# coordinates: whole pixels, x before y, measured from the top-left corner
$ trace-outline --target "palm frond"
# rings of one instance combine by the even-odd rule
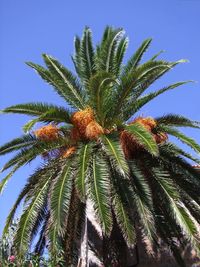
[[[26,114],[25,115],[41,117],[41,121],[46,122],[62,122],[71,123],[71,114],[68,109],[61,107],[55,105],[37,102],[35,103],[31,103],[19,104],[5,108],[2,112],[5,113]],[[38,121],[40,121],[39,118]]]
[[[182,82],[178,82],[163,88],[155,92],[152,92],[146,95],[142,96],[136,100],[134,101],[130,100],[130,101],[129,105],[125,109],[125,111],[123,111],[124,115],[124,120],[128,120],[132,115],[142,108],[142,107],[153,99],[165,92],[176,88],[184,84],[191,82],[192,81],[184,81]]]
[[[75,69],[77,74],[81,77],[81,62],[79,54],[80,54],[80,45],[81,41],[79,37],[80,36],[75,36],[74,41],[74,47],[75,51],[73,56],[71,57],[74,64]]]
[[[66,222],[69,210],[72,188],[72,177],[73,171],[70,165],[70,162],[66,162],[64,168],[60,174],[54,185],[52,189],[50,204],[52,216],[53,222],[54,220],[54,226],[56,229],[58,235],[58,233],[62,235],[64,230],[66,226]]]
[[[33,119],[29,121],[23,126],[23,130],[25,133],[30,132],[30,131],[34,126],[36,123],[41,122],[46,122],[46,120],[47,116],[51,116],[49,115],[54,114],[55,111],[54,110],[50,110],[48,111],[35,119]],[[61,122],[66,122],[69,124],[71,122],[69,117],[68,123],[67,121],[59,121]],[[57,124],[58,122],[58,121],[56,122]],[[56,115],[58,115],[57,113]],[[53,122],[55,123],[55,121]]]
[[[117,171],[124,176],[128,175],[129,173],[129,168],[127,163],[121,146],[119,141],[112,138],[106,136],[102,136],[102,140],[104,147],[106,153],[112,161],[112,163]]]
[[[181,170],[179,168],[175,168],[179,170],[177,171],[171,171],[171,175],[173,175],[173,177],[177,185],[181,188],[181,192],[183,192],[189,195],[194,201],[200,205],[199,188],[199,184],[194,176],[183,173],[183,170],[181,174]]]
[[[58,164],[58,163],[53,160],[42,166],[36,170],[34,172],[29,178],[28,181],[20,193],[8,216],[6,222],[3,232],[3,235],[6,235],[13,220],[17,209],[20,204],[28,193],[30,194],[30,200],[36,192],[40,189],[41,185],[40,183],[43,179],[43,176],[45,179],[45,176],[49,175],[49,176],[53,174],[51,173],[55,173],[55,165],[57,168]],[[39,186],[37,186],[37,190],[36,190],[33,192],[31,192],[32,190],[39,182]]]
[[[104,71],[100,71],[102,72],[99,72],[91,78],[88,85],[90,98],[89,99],[89,103],[96,112],[97,117],[98,117],[101,124],[103,125],[105,121],[105,117],[107,112],[108,112],[108,107],[110,108],[111,107],[111,103],[113,92],[113,87],[117,82],[111,74]]]
[[[6,185],[9,180],[13,175],[24,163],[23,161],[21,162],[20,162],[14,166],[12,170],[1,180],[0,185],[0,193],[1,195]]]
[[[48,55],[44,54],[43,53],[43,58],[49,70],[49,71],[56,82],[56,84],[58,84],[60,92],[68,102],[70,101],[75,107],[80,109],[85,107],[84,106],[83,99],[82,100],[81,91],[81,86],[78,81],[76,77],[73,75],[71,71],[70,71],[61,64],[54,58]]]
[[[81,199],[84,200],[86,196],[86,186],[88,171],[89,163],[91,159],[91,152],[92,154],[91,146],[90,144],[86,144],[82,146],[78,152],[77,169],[76,175],[75,182],[76,189]]]
[[[79,245],[77,243],[80,239],[79,234],[82,230],[83,225],[83,221],[85,206],[83,203],[81,203],[77,195],[74,187],[73,187],[70,205],[70,211],[69,216],[67,222],[67,226],[65,229],[65,234],[64,238],[59,238],[59,236],[55,236],[58,240],[58,242],[61,242],[61,250],[63,247],[65,256],[67,266],[77,266],[78,262],[78,249]],[[58,246],[54,248],[59,252],[59,248]],[[51,245],[55,246],[55,243]]]
[[[152,193],[147,180],[142,172],[136,164],[132,163],[130,165],[132,182],[134,193],[134,202],[136,206],[136,210],[140,220],[144,233],[147,237],[148,241],[152,242],[156,235],[156,230],[154,218],[155,216],[154,212],[153,205]]]
[[[14,168],[1,180],[0,185],[0,192],[1,194],[3,190],[8,181],[19,168],[26,164],[30,162],[38,156],[42,154],[43,153],[47,153],[47,152],[57,148],[61,145],[60,141],[56,142],[48,143],[43,142],[39,146],[38,143],[34,144],[31,148],[25,148],[23,149],[16,155],[5,164],[1,170],[1,172],[3,172],[8,169],[12,167]]]
[[[20,149],[22,150],[18,153],[5,164],[1,170],[1,172],[2,172],[19,163],[24,164],[29,162],[36,158],[38,156],[44,154],[42,153],[47,153],[51,151],[55,150],[61,147],[69,144],[66,139],[62,138],[59,139],[55,141],[47,142],[43,141],[39,141],[35,144],[28,148]]]
[[[133,222],[129,216],[129,213],[125,205],[118,194],[116,193],[113,195],[112,204],[116,219],[124,238],[125,239],[128,246],[132,246],[135,244],[136,240],[136,236],[134,227]]]
[[[163,115],[165,116],[155,118],[158,124],[158,128],[160,124],[163,125],[171,126],[182,127],[187,127],[200,128],[200,122],[194,121],[191,120],[183,116],[175,114],[166,114],[168,115]]]
[[[125,126],[125,130],[133,135],[133,138],[142,146],[149,152],[153,155],[158,155],[158,147],[150,132],[144,128],[142,125],[138,123],[133,123],[135,124],[130,124],[132,125]]]
[[[88,189],[89,195],[87,196],[91,199],[94,206],[95,212],[97,217],[100,222],[100,224],[105,235],[109,235],[111,231],[112,227],[112,216],[111,211],[110,194],[109,173],[106,164],[103,160],[102,158],[98,158],[95,156],[92,161],[91,172],[91,173],[88,180]]]
[[[175,62],[168,62],[160,60],[161,61],[152,61],[150,60],[145,63],[139,66],[128,75],[124,76],[122,80],[122,82],[117,91],[117,98],[116,96],[117,103],[116,112],[121,112],[121,108],[125,105],[130,102],[134,102],[150,85],[178,64],[185,62],[184,60],[180,60]]]
[[[152,39],[150,38],[148,39],[146,39],[137,50],[134,54],[129,60],[125,66],[123,72],[123,76],[126,76],[128,73],[136,68],[140,62],[142,57],[150,45],[152,41]]]
[[[178,225],[179,225],[189,241],[190,241],[193,246],[197,251],[199,250],[198,245],[198,241],[196,240],[196,236],[198,232],[197,226],[195,224],[185,207],[181,204],[180,199],[180,197],[174,185],[170,179],[169,177],[169,173],[154,168],[153,172],[153,176],[159,185],[159,186],[163,193],[163,198],[164,196],[166,203],[165,201],[166,206],[168,201],[168,208],[171,215],[175,220]]]
[[[29,205],[27,206],[22,215],[19,222],[20,227],[17,230],[15,238],[15,242],[17,251],[17,253],[19,257],[23,257],[27,250],[28,249],[32,231],[33,226],[34,228],[34,223],[40,210],[44,207],[43,206],[45,200],[46,194],[50,180],[50,178],[48,175],[47,179],[44,179],[44,182],[42,187],[41,188],[33,198]]]
[[[36,254],[41,256],[44,252],[47,241],[46,234],[47,224],[48,226],[49,213],[46,214],[48,215],[46,215],[41,228],[39,235],[39,239],[38,239],[36,244],[34,248],[34,253],[36,253]]]
[[[80,43],[80,48],[78,56],[81,63],[80,75],[81,79],[82,77],[83,83],[87,85],[89,80],[93,76],[95,72],[94,59],[94,51],[92,41],[92,35],[91,30],[87,27],[86,27],[83,33],[83,35],[82,39]]]
[[[166,73],[164,72],[171,69],[171,64],[167,62],[163,61],[149,61],[139,66],[135,69],[128,75],[125,76],[122,80],[122,85],[120,89],[120,99],[121,101],[126,99],[130,97],[130,94],[134,94],[134,98],[137,99],[138,96],[142,93],[143,93],[146,88],[153,82],[163,74]]]
[[[38,144],[34,145],[30,148],[24,149],[15,156],[5,164],[1,170],[1,172],[2,172],[8,169],[13,166],[13,169],[1,180],[0,185],[0,192],[1,194],[5,186],[14,173],[22,166],[30,162],[38,156],[44,154],[42,153],[47,153],[53,150],[55,150],[66,144],[66,141],[62,140],[59,141],[50,143],[45,142],[41,142],[41,143],[39,146]]]
[[[95,64],[98,71],[104,71],[109,72],[113,74],[115,74],[115,57],[116,51],[120,41],[123,34],[123,30],[121,29],[116,29],[116,30],[110,27],[107,27],[104,33],[103,38],[101,44],[97,47],[97,51],[96,55]]]
[[[199,225],[200,223],[200,205],[186,193],[185,192],[181,192],[184,205],[185,205],[195,219],[196,220]]]
[[[200,153],[200,145],[197,144],[195,140],[187,136],[176,129],[172,127],[163,125],[161,126],[160,124],[159,128],[163,130],[167,133],[173,136],[174,136],[184,143],[186,144],[193,149],[198,153]]]
[[[127,37],[123,37],[119,42],[118,46],[116,50],[114,61],[115,63],[115,74],[116,76],[120,74],[122,67],[123,58],[125,53],[128,46],[128,39]]]
[[[83,106],[82,100],[80,94],[80,89],[81,88],[77,87],[77,82],[73,75],[66,69],[55,60],[52,58],[48,56],[44,55],[44,58],[50,61],[55,68],[55,72],[54,69],[48,70],[41,66],[37,64],[35,64],[31,62],[27,62],[27,65],[31,67],[36,70],[36,71],[41,77],[43,79],[48,83],[54,87],[55,91],[71,105],[79,109],[83,108],[84,104]]]
[[[0,147],[0,155],[4,155],[11,152],[18,150],[22,148],[28,147],[36,143],[37,141],[37,140],[34,136],[30,135],[23,135],[23,136],[16,138]]]
[[[162,162],[162,164],[170,173],[173,178],[180,187],[182,189],[186,191],[193,199],[199,203],[199,196],[198,192],[200,185],[200,177],[198,169],[196,169],[189,163],[186,160],[179,156],[177,156],[173,154],[173,150],[169,151],[168,148],[166,150],[166,146],[161,146],[160,149],[160,158]]]
[[[129,247],[133,246],[135,244],[136,240],[136,236],[134,224],[135,222],[135,217],[134,215],[135,211],[135,207],[133,210],[133,204],[135,199],[134,196],[134,192],[131,185],[129,178],[127,176],[125,177],[121,176],[119,172],[116,169],[112,161],[110,160],[109,159],[110,170],[112,175],[111,178],[111,192],[112,208],[114,212],[115,218],[120,229],[122,233],[124,239]]]
[[[164,52],[165,52],[165,50],[161,50],[153,56],[150,60],[152,60],[152,61],[156,59]]]
[[[159,149],[163,150],[164,147],[166,153],[167,150],[168,154],[174,155],[173,154],[175,155],[173,156],[182,156],[186,158],[191,160],[200,165],[200,159],[196,158],[192,155],[191,154],[186,152],[182,149],[174,144],[170,142],[166,142],[168,143],[160,144]]]

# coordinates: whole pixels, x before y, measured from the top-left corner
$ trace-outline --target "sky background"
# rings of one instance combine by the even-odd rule
[[[132,54],[145,38],[152,37],[153,43],[145,56],[146,60],[162,49],[166,51],[161,57],[167,60],[189,59],[189,63],[180,65],[153,85],[149,90],[156,90],[177,81],[190,80],[200,81],[200,34],[199,30],[200,22],[200,0],[108,0],[95,1],[89,0],[80,1],[54,0],[0,0],[0,109],[15,104],[36,101],[50,102],[61,105],[65,103],[54,92],[51,87],[42,81],[33,70],[23,63],[29,61],[42,64],[41,54],[46,53],[54,56],[71,69],[74,69],[70,57],[73,52],[73,39],[76,34],[80,35],[85,25],[92,28],[95,43],[100,41],[102,32],[106,25],[111,25],[117,27],[123,27],[129,37],[130,41],[126,59]],[[199,105],[200,95],[200,82],[183,86],[167,93],[154,100],[150,105],[144,107],[141,113],[145,116],[158,116],[168,113],[179,113],[195,120],[200,120],[200,109]],[[4,224],[9,211],[28,176],[39,163],[38,160],[17,172],[10,181],[4,192],[0,197],[0,233]],[[0,145],[22,134],[22,127],[30,118],[18,115],[0,115]],[[184,130],[200,143],[200,135],[198,130],[189,130]],[[0,157],[0,169],[10,157]],[[1,179],[5,176],[1,174]]]

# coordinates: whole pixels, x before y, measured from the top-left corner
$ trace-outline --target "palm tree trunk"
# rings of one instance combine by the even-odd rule
[[[110,237],[104,237],[103,240],[103,260],[104,266],[109,267],[127,267],[127,247],[119,228],[116,223],[115,221],[114,224],[112,232]]]
[[[86,202],[85,217],[83,230],[82,232],[81,245],[80,250],[80,254],[79,263],[81,267],[89,267],[88,248],[89,250],[88,245],[88,226],[87,209],[87,200]]]

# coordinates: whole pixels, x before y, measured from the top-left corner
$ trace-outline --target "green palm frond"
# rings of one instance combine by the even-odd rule
[[[132,95],[133,95],[136,100],[138,96],[142,94],[147,87],[158,78],[160,77],[160,75],[165,73],[165,71],[170,70],[172,65],[173,64],[163,61],[149,61],[139,66],[135,69],[128,75],[125,76],[122,81],[122,85],[120,89],[119,87],[120,102],[123,102],[127,99]]]
[[[23,126],[23,130],[25,133],[30,132],[30,131],[34,126],[36,123],[41,122],[46,122],[46,120],[47,116],[51,116],[52,113],[53,115],[55,111],[51,110],[49,110],[49,111],[40,116],[35,119],[33,119],[29,121]],[[61,122],[67,122],[69,124],[71,122],[69,118],[68,122],[66,121],[59,121]],[[56,122],[57,124],[58,122],[58,121]],[[54,122],[55,124],[55,121],[53,121]],[[57,113],[56,115],[58,115]]]
[[[127,126],[125,126],[125,130],[133,135],[134,139],[150,153],[153,155],[157,156],[159,151],[158,152],[158,147],[155,141],[152,136],[149,132],[149,131],[145,129],[145,127],[138,123],[135,123]]]
[[[112,204],[117,222],[119,225],[122,232],[124,238],[129,246],[133,246],[135,244],[136,240],[136,236],[134,227],[133,222],[129,216],[129,212],[127,210],[126,206],[121,199],[119,195],[115,192],[112,200]]]
[[[124,77],[129,74],[129,72],[134,70],[138,65],[140,62],[142,57],[150,45],[152,41],[152,39],[150,38],[148,39],[146,39],[137,50],[134,54],[129,60],[125,66],[123,71],[123,75]]]
[[[198,153],[200,153],[200,145],[197,144],[195,140],[187,136],[176,129],[172,127],[163,125],[161,126],[160,124],[159,128],[163,130],[167,133],[173,136],[174,136],[181,141],[186,144],[193,149]]]
[[[34,126],[34,125],[40,121],[41,117],[37,117],[39,118],[33,119],[29,121],[25,124],[24,124],[22,128],[24,133],[29,133]]]
[[[24,161],[20,162],[14,166],[12,170],[2,179],[1,178],[0,187],[0,194],[2,193],[6,185],[9,180],[13,175],[24,163]]]
[[[36,244],[35,243],[34,252],[35,253],[40,256],[43,255],[46,245],[47,241],[46,234],[46,230],[48,225],[49,213],[47,213],[44,219],[39,235],[39,237]]]
[[[126,160],[122,149],[119,141],[115,139],[111,138],[107,136],[102,136],[102,140],[106,154],[108,155],[112,162],[115,168],[118,172],[124,176],[128,175],[129,173],[129,168]]]
[[[112,218],[111,209],[110,196],[110,192],[109,173],[106,164],[103,160],[102,158],[97,158],[95,155],[92,161],[91,172],[91,173],[88,180],[88,195],[90,199],[91,199],[94,206],[95,212],[103,231],[105,235],[109,235],[111,231],[112,227]]]
[[[2,179],[1,178],[0,187],[0,194],[2,194],[4,189],[6,185],[10,179],[19,168],[25,164],[26,163],[22,161],[22,162],[19,163],[15,165],[11,171]]]
[[[8,169],[12,167],[14,168],[1,180],[0,185],[0,192],[1,194],[5,186],[9,180],[18,169],[24,165],[30,162],[38,156],[44,153],[46,153],[50,151],[59,147],[60,147],[60,145],[65,143],[66,141],[63,142],[63,140],[59,140],[59,141],[48,143],[50,142],[44,142],[39,144],[37,143],[33,145],[29,148],[24,148],[6,163],[1,170],[1,172],[3,172]]]
[[[115,64],[115,74],[116,76],[120,74],[122,69],[122,64],[124,55],[128,46],[128,39],[127,37],[123,37],[119,42],[118,47],[117,47],[114,60]]]
[[[154,169],[153,174],[153,176],[159,185],[160,189],[162,189],[163,194],[163,198],[165,198],[166,203],[165,203],[168,207],[170,213],[185,234],[187,238],[197,250],[198,251],[199,250],[198,246],[198,242],[196,238],[198,231],[197,227],[191,217],[186,208],[181,204],[180,200],[180,196],[177,191],[177,190],[174,185],[170,179],[169,174],[165,172],[160,170]],[[167,204],[168,201],[168,206]]]
[[[50,162],[46,164],[41,166],[41,167],[34,171],[34,173],[29,177],[28,181],[20,193],[8,216],[6,222],[3,232],[3,235],[5,235],[8,231],[11,224],[13,220],[17,209],[20,204],[28,193],[33,197],[34,193],[38,192],[37,191],[40,187],[40,183],[42,180],[42,178],[48,175],[50,176],[54,171],[55,173],[55,167],[54,165],[55,161],[50,161]],[[31,192],[35,185],[37,185],[38,181],[39,183],[39,187],[37,187],[37,190],[33,192]]]
[[[38,213],[43,207],[43,205],[45,201],[46,196],[46,192],[47,192],[50,180],[50,178],[48,175],[47,179],[44,179],[44,182],[42,187],[41,188],[33,198],[31,202],[25,209],[21,217],[19,224],[21,227],[18,228],[16,233],[15,240],[16,248],[20,256],[23,257],[27,250],[29,245],[32,231],[33,226],[34,228],[34,223],[37,218]]]
[[[35,119],[33,119],[27,122],[23,127],[23,131],[26,133],[30,132],[30,131],[34,126],[36,123],[41,122],[43,121],[43,117],[45,121],[46,117],[46,116],[52,113],[52,111],[49,111],[40,116]]]
[[[70,205],[70,211],[69,216],[67,222],[67,226],[65,230],[65,235],[63,238],[59,238],[59,236],[56,236],[56,238],[61,244],[61,249],[64,248],[66,261],[66,266],[77,266],[78,256],[78,247],[77,240],[79,240],[79,234],[82,230],[84,220],[85,204],[81,203],[75,191],[75,188],[73,187]],[[56,252],[56,249],[59,253],[59,246],[55,247],[55,243],[50,245],[54,247]]]
[[[46,63],[49,62],[49,68],[51,63],[52,65],[52,69],[48,70],[41,66],[37,64],[35,64],[31,62],[27,62],[27,65],[31,67],[37,71],[37,72],[41,77],[43,79],[47,82],[54,87],[55,91],[70,104],[74,107],[78,108],[79,109],[83,108],[83,101],[80,94],[80,89],[75,78],[74,77],[71,72],[70,72],[61,65],[54,59],[49,56],[45,55],[44,56]]]
[[[23,136],[16,138],[0,147],[0,155],[4,155],[11,152],[18,150],[22,148],[29,147],[36,143],[37,141],[37,139],[32,135],[23,135]]]
[[[116,73],[115,66],[115,57],[118,46],[123,34],[123,30],[121,29],[114,29],[110,27],[107,27],[104,33],[104,35],[101,43],[97,48],[95,63],[96,67],[98,71],[105,71],[114,74]]]
[[[152,61],[158,58],[161,54],[165,52],[165,50],[161,50],[153,56],[150,60],[152,60]]]
[[[63,146],[65,146],[69,144],[67,140],[63,138],[57,139],[59,140],[49,142],[41,141],[38,140],[38,142],[30,147],[31,148],[24,148],[6,163],[1,170],[1,172],[2,172],[8,169],[16,164],[24,162],[22,163],[24,164],[30,162],[38,156],[42,155],[43,153],[47,153],[51,151],[55,150]]]
[[[134,202],[136,206],[136,210],[138,215],[139,216],[142,227],[145,234],[148,238],[148,240],[152,242],[156,235],[156,230],[154,218],[155,216],[154,212],[153,205],[152,193],[147,180],[142,172],[139,168],[139,167],[132,163],[130,166],[131,171],[132,179],[134,194]]]
[[[54,227],[54,222],[52,217],[50,216],[46,233],[46,236],[48,236],[49,246],[49,251],[51,254],[53,261],[54,265],[58,263],[56,261],[55,259],[60,257],[64,257],[64,261],[67,266],[73,266],[77,265],[77,240],[79,240],[77,233],[80,229],[81,232],[82,228],[82,223],[81,221],[83,213],[85,206],[81,203],[76,194],[74,186],[72,188],[69,211],[70,209],[66,223],[66,227],[63,229],[63,233],[61,236],[58,232],[56,227]]]
[[[182,149],[174,144],[170,142],[166,142],[168,143],[161,144],[159,147],[159,149],[163,150],[164,147],[166,153],[167,150],[168,154],[174,154],[176,156],[182,156],[193,161],[194,162],[198,164],[200,164],[200,159],[196,158],[192,155],[191,154],[186,152]]]
[[[86,194],[86,184],[88,173],[88,167],[91,159],[92,149],[90,144],[85,144],[79,149],[78,153],[77,168],[75,181],[76,189],[79,195],[82,200],[85,200]]]
[[[64,168],[56,181],[52,189],[50,205],[51,209],[51,214],[54,225],[55,231],[54,229],[54,234],[62,236],[64,233],[67,221],[67,217],[69,216],[69,211],[71,198],[72,188],[72,179],[73,171],[70,165],[70,162],[66,162]]]
[[[61,107],[59,107],[55,105],[43,103],[39,103],[35,102],[37,103],[31,103],[19,104],[5,108],[2,112],[5,113],[26,114],[25,115],[41,117],[41,121],[38,117],[38,121],[49,122],[62,122],[71,123],[70,116],[71,118],[71,114],[68,109]]]
[[[162,161],[162,165],[166,166],[165,167],[179,186],[186,191],[189,195],[192,194],[193,199],[199,203],[198,190],[198,189],[200,185],[200,177],[198,169],[195,169],[191,164],[181,157],[180,156],[176,156],[173,154],[173,150],[170,151],[169,149],[161,145],[160,150],[160,158]]]
[[[58,140],[60,141],[52,142],[45,142],[38,144],[33,145],[31,148],[24,149],[16,155],[4,165],[0,172],[2,172],[12,167],[13,165],[13,169],[1,180],[0,185],[0,192],[1,194],[5,186],[9,180],[13,175],[19,168],[35,159],[38,156],[42,155],[43,153],[47,153],[60,147],[66,145],[66,140]]]
[[[173,175],[174,179],[175,180],[177,185],[181,188],[181,192],[183,192],[190,196],[194,201],[200,205],[199,188],[199,184],[195,178],[195,177],[191,175],[191,176],[182,172],[182,174],[179,168],[176,168],[180,171],[178,173],[176,172],[171,171],[171,175]]]
[[[80,36],[75,36],[74,41],[74,47],[75,51],[72,57],[71,57],[74,64],[75,69],[77,74],[80,76],[81,76],[81,66],[80,51],[80,45],[81,41],[79,37]]]
[[[39,211],[38,209],[37,216],[35,219],[35,222],[34,222],[30,237],[30,239],[29,243],[32,244],[33,244],[33,241],[37,238],[41,228],[48,213],[47,204],[47,195],[49,194],[46,194],[46,201],[44,201],[43,205]]]
[[[134,192],[132,189],[131,184],[128,177],[127,176],[125,177],[121,176],[119,172],[117,171],[113,165],[112,161],[110,161],[111,173],[112,173],[111,182],[111,192],[112,196],[111,198],[112,202],[112,206],[115,216],[117,222],[122,232],[123,237],[129,247],[134,245],[136,241],[136,237],[135,228],[134,226],[135,222],[134,216],[135,208],[133,210],[133,204],[135,199],[134,196]]]
[[[83,81],[86,85],[87,87],[88,82],[95,72],[94,57],[94,50],[92,42],[92,35],[91,31],[87,26],[84,31],[82,39],[80,43],[79,57],[81,66],[80,71],[81,77]]]
[[[167,91],[174,89],[184,84],[191,82],[192,81],[184,81],[182,82],[175,83],[171,85],[170,85],[159,90],[155,92],[152,92],[146,95],[142,96],[136,100],[134,101],[131,100],[129,104],[125,110],[123,111],[124,115],[124,120],[127,120],[139,110],[146,104],[158,96],[162,94]]]
[[[89,103],[96,112],[98,118],[102,125],[104,125],[105,121],[106,114],[111,106],[112,97],[113,93],[113,87],[117,82],[111,74],[104,71],[102,71],[95,75],[91,78],[88,86],[89,88],[89,94],[90,96]]]
[[[58,83],[60,93],[63,95],[66,101],[70,101],[75,107],[80,109],[85,107],[84,106],[84,105],[81,93],[82,88],[78,81],[78,79],[73,75],[71,71],[70,71],[61,64],[54,58],[48,55],[44,54],[43,53],[43,58],[53,78],[56,82],[57,85]]]
[[[192,215],[196,220],[198,223],[199,225],[200,223],[200,205],[186,193],[185,192],[181,192],[184,205],[185,205]]]
[[[158,124],[158,128],[160,124],[163,125],[171,126],[182,127],[187,127],[200,128],[200,122],[194,121],[191,120],[183,116],[175,114],[166,114],[168,115],[163,115],[165,116],[155,118]]]
[[[138,97],[142,95],[147,88],[154,82],[178,64],[185,62],[185,60],[181,60],[174,62],[168,62],[160,60],[161,61],[152,61],[150,60],[145,63],[139,66],[132,72],[130,72],[130,74],[126,76],[122,79],[122,84],[119,88],[117,94],[117,101],[118,101],[116,109],[118,110],[118,113],[121,112],[121,108],[128,103],[134,102]]]

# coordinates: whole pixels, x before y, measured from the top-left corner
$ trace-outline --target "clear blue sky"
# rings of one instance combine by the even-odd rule
[[[56,57],[70,68],[72,68],[70,56],[73,51],[73,38],[75,34],[80,34],[86,24],[93,29],[95,43],[100,40],[103,29],[107,25],[124,27],[130,40],[127,57],[131,55],[144,38],[153,37],[153,43],[147,54],[147,58],[162,49],[167,50],[163,57],[169,60],[175,60],[183,58],[189,59],[190,63],[179,66],[153,86],[152,90],[177,81],[192,79],[200,82],[200,34],[199,30],[200,20],[200,0],[104,0],[98,1],[86,0],[82,1],[52,0],[1,0],[0,7],[0,109],[13,104],[34,101],[43,101],[64,104],[62,100],[54,93],[50,86],[46,84],[28,67],[23,62],[30,61],[42,64],[41,54],[45,52]],[[200,99],[200,83],[187,85],[165,94],[143,109],[143,114],[155,116],[170,112],[179,113],[200,121],[199,103]],[[4,193],[0,198],[0,233],[7,214],[28,176],[36,164],[32,164],[17,172],[9,183]],[[0,115],[0,144],[22,134],[21,126],[30,118],[24,116],[14,115]],[[200,142],[200,136],[198,130],[188,130],[186,131]],[[1,167],[8,157],[0,158]]]

